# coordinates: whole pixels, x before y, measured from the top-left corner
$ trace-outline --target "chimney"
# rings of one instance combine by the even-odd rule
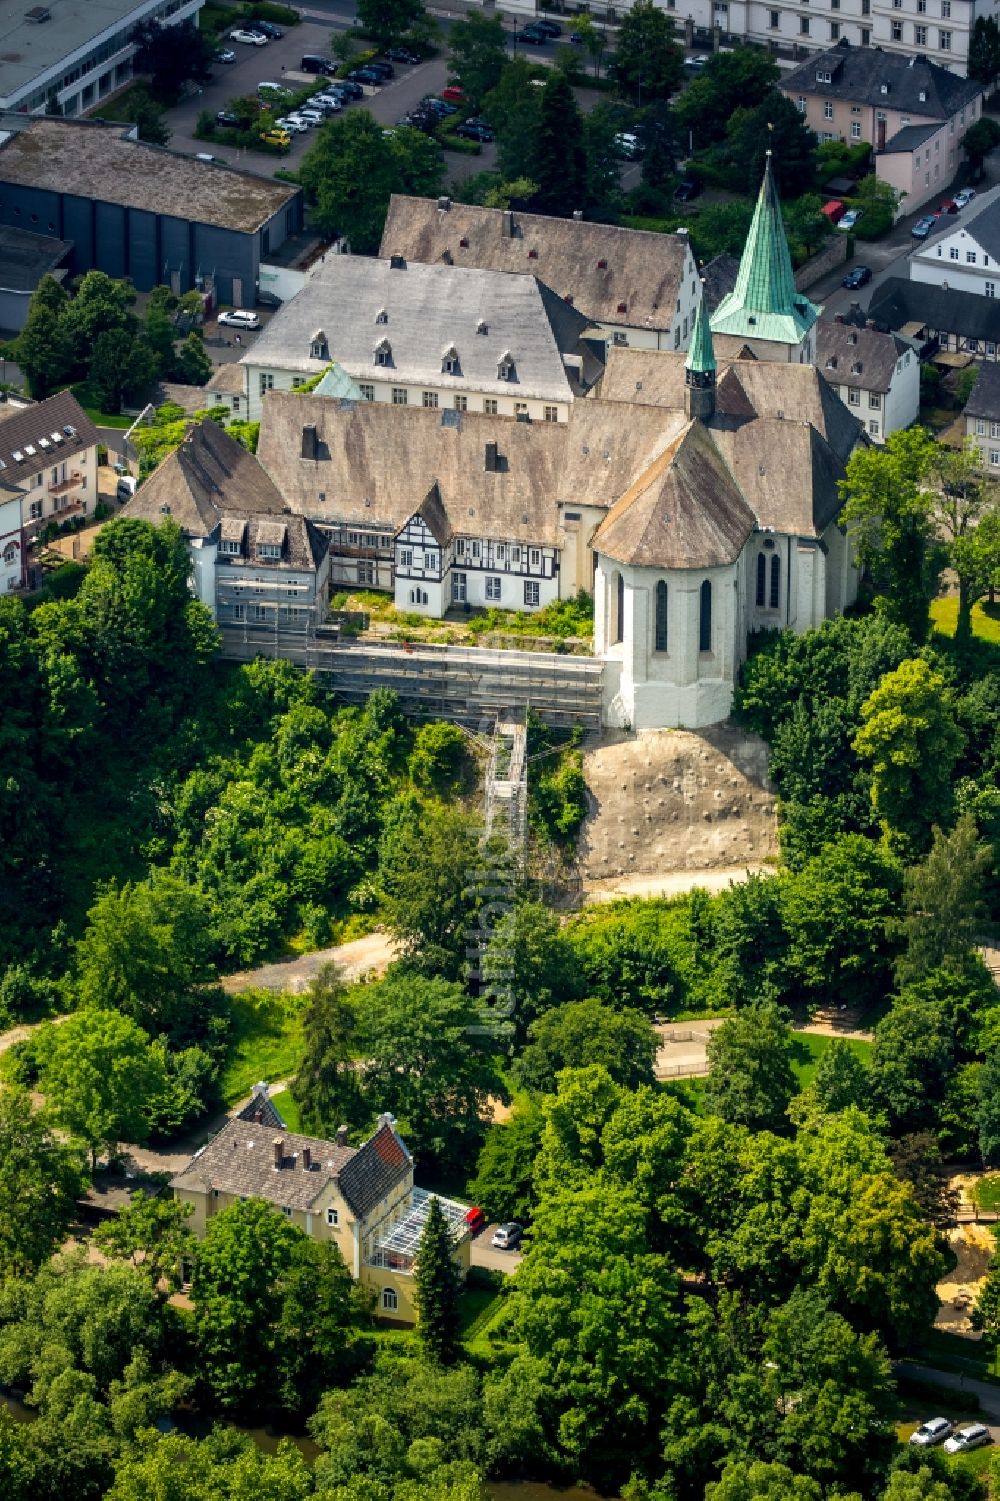
[[[494,441],[486,442],[485,449],[485,459],[484,464],[485,472],[496,473],[498,468],[498,444]]]
[[[305,1171],[310,1171],[312,1166],[311,1155],[311,1148],[307,1146],[303,1146],[301,1156],[302,1166]]]
[[[274,1167],[276,1171],[282,1168],[284,1156],[284,1143],[282,1138],[277,1138],[273,1140]]]
[[[842,325],[846,323],[845,315],[839,313],[834,316],[834,322]]]
[[[501,233],[504,238],[513,238],[513,212],[508,209],[502,211],[501,226]]]
[[[573,211],[573,220],[577,222],[582,222],[583,218],[583,211],[578,209]]]
[[[438,209],[443,212],[447,212],[450,211],[451,205],[451,198],[448,196],[439,196],[437,202]]]
[[[865,325],[866,329],[873,331],[877,330],[877,326],[876,321],[870,318],[866,320]]]
[[[383,1112],[378,1118],[378,1127],[381,1128],[387,1126],[391,1128],[395,1126],[396,1120],[394,1116],[389,1112]]]
[[[349,1127],[345,1124],[341,1124],[337,1129],[335,1135],[335,1142],[337,1146],[342,1147],[348,1146]]]
[[[307,425],[302,428],[301,457],[308,460],[316,460],[318,456],[318,437],[315,425]]]
[[[406,262],[404,256],[400,253],[396,252],[391,254],[389,259],[390,269],[406,269]]]

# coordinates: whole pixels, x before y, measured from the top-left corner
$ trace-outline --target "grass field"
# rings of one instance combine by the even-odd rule
[[[977,1182],[974,1189],[975,1202],[980,1210],[990,1213],[1000,1211],[1000,1174],[988,1174]]]
[[[272,1096],[272,1102],[284,1120],[288,1129],[293,1132],[299,1133],[302,1129],[299,1108],[296,1102],[288,1090],[284,1090]]]
[[[806,1089],[811,1082],[820,1059],[833,1040],[832,1037],[796,1031],[793,1035],[798,1046],[799,1054],[793,1065],[801,1088]],[[848,1045],[863,1062],[867,1063],[871,1049],[871,1044],[865,1040],[847,1038]]]
[[[229,1106],[248,1096],[255,1082],[285,1080],[297,1071],[302,1054],[302,1028],[303,998],[283,995],[261,990],[244,992],[232,998],[231,1050],[222,1074],[221,1087],[224,1102]]]
[[[984,602],[973,607],[972,616],[973,633],[977,638],[1000,645],[1000,604],[991,606]],[[949,637],[954,636],[957,624],[958,610],[958,600],[955,595],[933,600],[931,604],[931,616],[935,630]]]

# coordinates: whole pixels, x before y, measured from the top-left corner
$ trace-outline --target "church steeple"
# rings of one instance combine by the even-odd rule
[[[733,291],[723,298],[711,319],[712,332],[791,346],[798,350],[806,342],[819,315],[819,309],[796,289],[772,166],[772,153],[768,149],[763,180]]]
[[[708,421],[714,413],[715,403],[716,364],[710,324],[707,312],[703,282],[685,365],[685,411],[689,420]]]

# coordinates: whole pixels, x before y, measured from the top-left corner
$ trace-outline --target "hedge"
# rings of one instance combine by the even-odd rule
[[[274,0],[258,0],[258,3],[243,3],[242,14],[244,18],[263,20],[279,25],[293,26],[299,24],[302,18],[298,11],[282,4],[274,3]]]
[[[463,122],[461,113],[442,119],[438,132],[438,137],[441,145],[444,149],[466,154],[481,154],[481,143],[455,135],[455,132]]]
[[[335,76],[341,79],[346,79],[350,73],[357,68],[361,67],[377,58],[379,54],[378,47],[362,51],[346,62],[342,64],[337,68]]]

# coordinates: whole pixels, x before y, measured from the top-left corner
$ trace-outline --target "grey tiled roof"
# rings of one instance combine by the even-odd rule
[[[911,56],[874,47],[852,47],[845,39],[836,45],[814,55],[780,80],[779,87],[788,97],[806,94],[898,111],[937,120],[946,120],[983,94],[982,84],[966,79],[919,54]],[[830,83],[817,81],[817,73],[831,73]],[[888,93],[882,93],[883,85],[888,85]]]
[[[966,417],[981,418],[996,421],[1000,420],[1000,365],[993,363],[984,363],[980,369],[977,381],[965,407]]]
[[[895,133],[886,143],[884,153],[896,153],[911,152],[920,146],[940,129],[940,123],[935,120],[926,124],[905,126]]]
[[[977,213],[974,205],[972,216],[967,215],[964,222],[952,221],[947,227],[950,233],[958,232],[960,237],[967,236],[993,258],[994,262],[1000,262],[1000,199],[996,199]]]
[[[287,1129],[285,1122],[268,1094],[265,1086],[262,1091],[256,1087],[250,1098],[234,1118],[239,1120],[273,1128],[283,1131]]]
[[[172,1180],[171,1188],[207,1193],[213,1190],[241,1197],[259,1197],[282,1208],[308,1211],[334,1180],[356,1218],[363,1219],[378,1202],[408,1177],[412,1169],[412,1158],[391,1125],[384,1124],[358,1149],[275,1129],[267,1122],[257,1122],[237,1117],[229,1121],[216,1137],[197,1153],[185,1169]],[[281,1167],[275,1167],[275,1143],[281,1141]],[[308,1170],[304,1165],[304,1151],[308,1147],[311,1159]]]
[[[562,353],[575,354],[588,320],[544,291],[534,277],[411,263],[395,269],[388,260],[333,255],[315,271],[300,292],[278,310],[242,360],[244,366],[296,371],[308,377],[324,371],[333,357],[354,380],[369,381],[374,373],[408,383],[542,399],[572,400]],[[318,360],[310,353],[315,332],[322,327],[330,354]],[[458,354],[459,374],[449,375],[441,371],[445,351],[453,347]],[[508,351],[514,361],[514,380],[499,379],[498,366]],[[375,348],[384,340],[392,350],[389,367],[376,365]]]
[[[0,403],[0,459],[4,466],[2,478],[12,485],[43,468],[60,463],[97,444],[99,439],[96,427],[73,395],[67,389],[39,402],[21,406],[6,402]],[[70,434],[64,430],[68,427],[75,429]],[[27,452],[29,446],[36,451],[32,454]]]
[[[898,359],[908,352],[909,346],[895,334],[860,328],[852,324],[822,321],[818,324],[816,365],[819,370],[831,384],[884,393],[888,392]]]
[[[680,286],[690,254],[687,236],[651,232],[598,223],[461,204],[450,199],[431,199],[392,195],[380,253],[385,256],[398,252],[419,262],[479,268],[497,272],[535,274],[560,297],[571,299],[575,308],[595,322],[666,329],[672,328]]]

